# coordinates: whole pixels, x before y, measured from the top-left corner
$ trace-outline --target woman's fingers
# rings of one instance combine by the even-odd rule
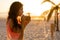
[[[18,24],[21,24],[21,17],[19,15],[17,18]]]

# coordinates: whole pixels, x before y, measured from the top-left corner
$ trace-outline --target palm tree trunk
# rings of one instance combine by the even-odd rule
[[[54,20],[55,23],[56,31],[59,31],[58,22],[58,9],[55,9],[55,20],[54,18],[55,22]]]
[[[58,20],[58,12],[57,15],[57,25],[56,23],[57,27],[56,31],[59,31]]]

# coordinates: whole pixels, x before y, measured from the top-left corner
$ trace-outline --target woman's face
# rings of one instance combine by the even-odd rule
[[[23,13],[23,8],[22,6],[19,10],[17,18],[18,23],[19,25],[21,21],[21,17],[20,17]]]
[[[22,6],[19,10],[19,12],[18,16],[21,16],[23,13],[23,8]]]

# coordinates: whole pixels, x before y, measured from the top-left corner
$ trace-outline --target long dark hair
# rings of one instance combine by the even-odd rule
[[[14,1],[10,7],[10,9],[8,15],[7,21],[10,19],[12,19],[13,23],[13,28],[17,28],[19,25],[20,27],[21,29],[21,25],[18,24],[17,20],[16,17],[17,19],[19,9],[23,6],[23,4],[17,1],[15,3]]]

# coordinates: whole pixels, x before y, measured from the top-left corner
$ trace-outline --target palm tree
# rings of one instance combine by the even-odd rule
[[[55,11],[54,22],[54,23],[57,28],[56,30],[59,31],[58,22],[58,10],[60,7],[59,6],[60,4],[56,5],[56,4],[49,0],[45,0],[41,3],[48,2],[49,2],[53,4],[55,6],[51,6],[53,7],[51,8],[47,18],[47,20],[48,22],[51,17],[53,13],[53,11]]]
[[[49,2],[53,4],[54,5],[56,4],[49,0],[45,0],[41,3],[48,2]]]
[[[44,17],[44,21],[46,21],[47,17],[47,15],[49,12],[49,10],[47,10],[43,12],[40,16],[43,16]]]

